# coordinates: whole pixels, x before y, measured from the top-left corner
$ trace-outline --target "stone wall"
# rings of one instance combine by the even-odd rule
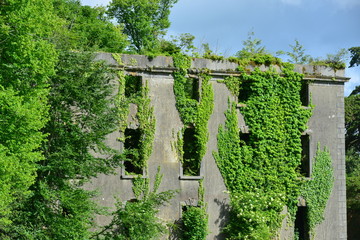
[[[181,165],[175,150],[172,145],[176,140],[176,134],[183,126],[175,105],[175,97],[173,91],[173,81],[172,73],[174,69],[172,58],[168,57],[159,57],[149,60],[146,56],[134,55],[122,55],[122,62],[120,66],[110,54],[100,53],[97,58],[105,61],[114,68],[118,68],[124,70],[126,74],[141,76],[143,80],[148,82],[151,101],[156,119],[155,141],[152,154],[148,162],[148,176],[153,179],[158,166],[161,166],[161,172],[164,176],[160,191],[178,188],[179,192],[160,212],[160,217],[170,222],[178,220],[181,216],[181,204],[191,204],[197,201],[198,195],[198,177],[181,177]],[[310,146],[310,158],[314,156],[318,143],[329,148],[333,161],[335,176],[334,188],[325,213],[325,221],[317,227],[316,239],[329,240],[346,239],[345,157],[344,122],[344,82],[348,80],[344,75],[344,71],[334,71],[328,68],[303,65],[297,65],[295,70],[305,75],[304,79],[310,80],[309,90],[314,108],[313,114],[309,122]],[[240,74],[236,71],[237,64],[224,61],[213,61],[201,59],[193,59],[190,74],[196,75],[198,69],[210,69],[212,77],[211,83],[214,90],[214,109],[208,124],[209,134],[209,140],[207,144],[207,151],[203,159],[200,174],[204,184],[205,192],[205,200],[207,204],[209,217],[209,234],[207,239],[223,239],[220,230],[226,221],[229,200],[223,180],[212,154],[217,149],[217,141],[218,125],[224,124],[225,118],[224,113],[228,107],[228,98],[235,100],[224,84],[217,81],[227,76]],[[117,174],[108,176],[102,175],[92,181],[88,188],[98,189],[101,193],[97,200],[101,205],[114,208],[115,196],[124,201],[133,198],[131,177],[126,177],[123,170],[117,168]],[[118,131],[108,136],[107,143],[117,149],[122,149],[122,144],[117,139],[121,136]],[[285,223],[280,235],[280,239],[288,239],[292,236],[290,228]],[[102,225],[109,221],[108,217],[99,216],[96,220]],[[239,127],[243,127],[242,117],[239,112]],[[261,66],[262,70],[267,67]]]

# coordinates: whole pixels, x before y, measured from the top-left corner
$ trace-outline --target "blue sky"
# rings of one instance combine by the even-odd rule
[[[204,43],[209,43],[212,50],[227,57],[233,55],[242,48],[242,41],[246,39],[250,31],[255,32],[255,38],[259,38],[268,51],[274,53],[279,50],[290,51],[289,44],[294,44],[295,38],[305,47],[306,53],[314,57],[325,57],[329,53],[333,54],[342,48],[347,48],[360,45],[360,0],[220,0],[179,0],[171,10],[170,19],[172,25],[168,30],[168,35],[178,35],[182,33],[190,33],[196,37],[195,45],[199,48]],[[351,77],[351,81],[345,84],[345,95],[349,94],[356,85],[360,85],[360,66],[346,69],[346,76]],[[100,5],[106,6],[110,0],[82,0],[83,5],[89,5],[93,6]]]

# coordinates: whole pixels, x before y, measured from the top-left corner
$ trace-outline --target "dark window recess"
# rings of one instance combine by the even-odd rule
[[[182,212],[186,212],[188,210],[189,206],[185,205],[183,205],[182,208]]]
[[[300,172],[303,176],[308,177],[310,177],[310,136],[306,134],[301,136],[301,142],[302,148],[301,159]]]
[[[251,94],[251,82],[247,81],[245,81],[241,83],[239,92],[238,101],[240,103],[246,103],[246,102],[249,98]]]
[[[194,78],[187,78],[186,82],[185,83],[184,88],[185,96],[190,99],[199,100],[199,80]]]
[[[244,146],[245,145],[249,146],[250,144],[250,134],[248,133],[244,133],[240,132],[239,134],[240,140],[240,146]]]
[[[195,135],[195,128],[190,127],[185,129],[183,137],[183,166],[182,164],[183,171],[183,175],[192,176],[199,176],[200,172],[200,162],[198,158],[197,143],[197,139]]]
[[[303,240],[310,240],[309,228],[307,218],[307,212],[308,210],[306,206],[299,206],[297,210],[295,222],[294,231],[295,236],[297,236],[298,237],[294,239]]]
[[[131,129],[127,128],[125,131],[125,140],[124,147],[126,151],[126,156],[127,160],[125,162],[124,160],[124,165],[126,173],[133,174],[142,174],[143,172],[142,167],[138,166],[139,158],[139,152],[141,133],[140,129]]]
[[[142,80],[140,76],[132,76],[128,75],[126,76],[125,77],[125,96],[128,97],[135,95],[137,95],[140,93],[142,84]]]
[[[302,81],[301,89],[300,94],[300,95],[302,106],[308,106],[310,104],[309,87],[309,83],[306,81]]]

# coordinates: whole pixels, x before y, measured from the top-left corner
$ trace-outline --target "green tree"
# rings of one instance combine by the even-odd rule
[[[57,54],[52,44],[48,41],[57,27],[58,19],[54,16],[51,1],[47,0],[4,0],[0,4],[0,123],[0,238],[4,240],[11,222],[10,218],[16,215],[15,209],[30,195],[29,187],[33,184],[36,176],[36,163],[44,159],[42,152],[39,148],[44,141],[46,136],[41,130],[45,125],[48,119],[48,107],[47,98],[49,90],[48,80],[54,73],[54,66],[57,59]]]
[[[248,34],[248,38],[244,41],[243,42],[243,48],[239,51],[236,53],[236,57],[240,58],[241,59],[250,58],[258,54],[266,54],[267,52],[264,45],[263,47],[262,44],[261,46],[262,40],[255,38],[254,37],[255,33],[253,32],[249,32]]]
[[[351,55],[351,59],[349,65],[350,63],[349,67],[353,67],[355,64],[356,66],[360,65],[360,47],[354,47],[347,49],[350,51]]]
[[[178,0],[139,0],[135,1],[131,0],[113,0],[110,4],[108,10],[109,15],[115,17],[119,24],[123,25],[124,33],[128,36],[131,43],[131,48],[140,54],[151,50],[156,47],[159,38],[165,35],[165,30],[170,26],[170,22],[168,18],[170,13],[170,9]]]
[[[360,131],[360,86],[357,86],[348,97],[345,98],[345,121],[346,133],[345,137],[346,151],[346,176],[347,198],[347,208],[348,232],[349,238],[355,239],[357,235],[357,231],[351,226],[357,226],[357,218],[360,214]],[[360,63],[360,47],[353,47],[349,49],[351,54],[350,67],[358,66]]]
[[[285,54],[291,58],[287,60],[290,62],[296,64],[307,64],[309,63],[311,59],[310,55],[305,54],[305,50],[302,44],[300,44],[298,40],[295,39],[295,45],[289,45],[292,51],[290,52],[278,51],[277,54],[281,55]]]
[[[36,182],[30,187],[34,194],[23,204],[19,218],[14,219],[15,225],[11,237],[13,239],[89,239],[89,228],[93,226],[93,218],[98,209],[91,199],[95,194],[82,188],[85,182],[99,173],[111,173],[113,169],[119,165],[118,153],[104,145],[105,136],[115,130],[117,126],[117,110],[112,101],[114,97],[113,91],[114,87],[111,83],[111,73],[104,63],[94,61],[92,54],[69,52],[62,52],[56,67],[56,75],[52,77],[50,82],[51,88],[49,99],[51,107],[49,111],[49,121],[43,131],[47,136],[47,140],[42,146],[45,158],[38,162]]]
[[[105,8],[99,7],[82,6],[79,0],[53,0],[56,14],[63,20],[63,27],[61,31],[58,35],[58,43],[59,47],[64,49],[69,48],[84,50],[91,50],[96,51],[98,50],[112,52],[122,52],[128,44],[126,35],[123,34],[122,29],[119,25],[115,25],[111,22],[109,17],[105,13]]]

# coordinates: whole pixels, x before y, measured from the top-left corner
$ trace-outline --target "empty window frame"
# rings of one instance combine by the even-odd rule
[[[140,76],[136,76],[126,75],[125,78],[125,97],[129,97],[139,95],[141,91],[142,81],[142,77]]]
[[[143,169],[139,164],[140,160],[139,151],[140,145],[141,133],[140,129],[134,129],[129,128],[125,129],[125,138],[124,147],[126,154],[126,159],[128,159],[124,161],[124,165],[125,175],[142,175],[143,173]]]
[[[238,98],[238,102],[241,103],[246,103],[246,102],[249,98],[251,94],[251,82],[249,81],[243,81],[240,86],[240,88]]]
[[[249,146],[250,144],[250,133],[248,132],[239,132],[240,144],[240,146],[245,146],[243,145]]]
[[[199,96],[199,89],[200,85],[199,83],[199,79],[195,78],[187,78],[185,83],[184,86],[185,97],[189,99],[193,99],[199,101],[200,97]]]
[[[302,146],[301,159],[300,172],[304,177],[308,177],[309,178],[311,174],[311,170],[310,153],[310,135],[306,134],[302,135],[301,136],[301,148]]]
[[[309,106],[310,102],[309,84],[309,82],[307,81],[302,81],[301,84],[300,97],[302,106]]]
[[[298,208],[296,214],[294,230],[295,238],[293,239],[304,240],[310,240],[309,227],[307,218],[307,214],[308,208],[305,206],[298,206]]]
[[[182,170],[182,174],[180,175],[189,176],[200,176],[200,173],[201,161],[199,158],[198,150],[198,146],[195,129],[194,127],[188,127],[184,130],[183,139],[183,153]]]

